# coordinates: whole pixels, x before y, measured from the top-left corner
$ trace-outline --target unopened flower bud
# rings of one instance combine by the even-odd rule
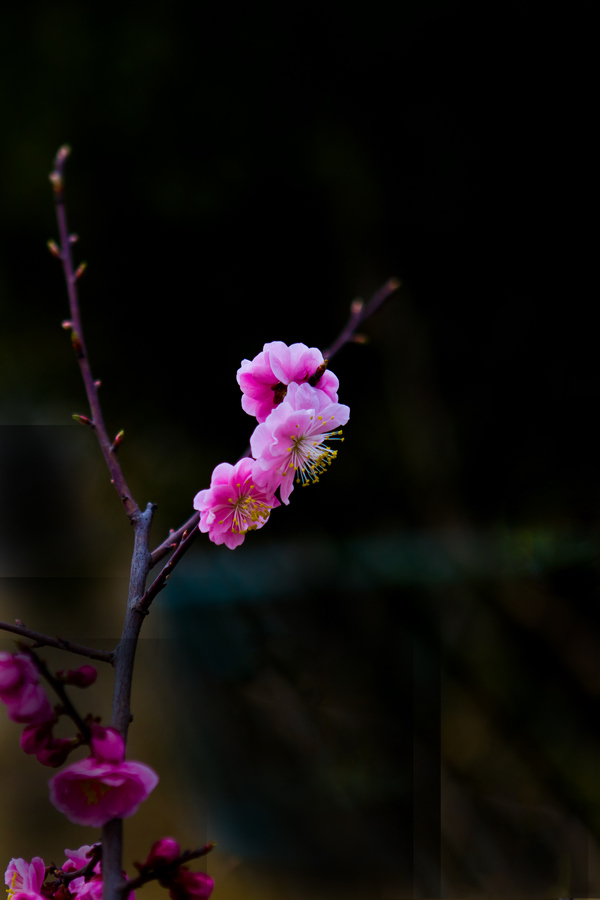
[[[74,279],[76,280],[80,278],[83,274],[87,267],[87,262],[82,262],[78,267],[75,272],[74,275]]]
[[[47,246],[52,255],[56,258],[60,258],[61,256],[60,248],[58,246],[55,241],[51,240],[47,240]]]
[[[68,757],[69,753],[79,745],[78,739],[52,739],[47,746],[36,753],[36,759],[43,765],[56,768],[63,765]]]
[[[210,896],[214,887],[214,880],[207,875],[203,873],[190,872],[186,867],[182,866],[177,869],[176,874],[169,884],[169,894],[172,900],[207,900]]]
[[[83,688],[90,686],[96,681],[97,675],[97,671],[95,667],[86,664],[74,670],[70,670],[65,674],[63,670],[56,675],[66,684],[76,686]]]
[[[104,727],[96,724],[91,726],[91,736],[90,746],[92,754],[97,760],[116,764],[123,761],[125,753],[125,744],[123,739],[119,732],[115,729],[110,727]]]
[[[174,862],[181,854],[180,848],[178,843],[174,838],[166,837],[155,842],[152,846],[147,859],[143,866],[144,869],[150,868],[154,868]]]
[[[87,416],[83,415],[76,414],[72,414],[73,420],[80,424],[87,425],[92,425],[91,420]]]
[[[55,723],[55,719],[39,724],[27,725],[21,734],[20,743],[22,750],[27,754],[36,754],[46,748],[52,740],[52,730]]]

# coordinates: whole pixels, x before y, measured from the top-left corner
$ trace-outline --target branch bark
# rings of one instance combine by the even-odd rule
[[[58,636],[55,637],[36,632],[22,625],[6,623],[0,621],[0,629],[20,636],[31,640],[34,642],[31,646],[32,649],[42,646],[47,646],[67,651],[93,659],[113,664],[114,651],[108,651],[98,650],[74,643]]]

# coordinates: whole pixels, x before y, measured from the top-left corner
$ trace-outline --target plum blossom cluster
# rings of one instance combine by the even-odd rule
[[[317,481],[338,454],[329,444],[343,439],[341,428],[349,419],[349,408],[338,402],[338,379],[327,367],[327,362],[319,350],[298,342],[289,346],[279,341],[264,344],[263,351],[252,360],[243,360],[236,379],[242,391],[242,408],[258,422],[250,438],[251,457],[246,456],[235,464],[221,463],[213,471],[209,488],[199,492],[194,499],[194,508],[200,512],[199,528],[215,543],[233,549],[243,542],[248,531],[263,528],[272,510],[283,503],[287,505],[295,483],[306,486]]]
[[[182,864],[182,855],[180,847],[177,841],[169,836],[153,843],[147,859],[143,865],[136,865],[142,878],[151,877],[156,878],[162,886],[168,889],[171,900],[205,900],[210,897],[214,886],[213,879],[201,872],[190,872],[188,867]],[[208,845],[204,850],[209,850],[213,845]]]
[[[34,754],[41,764],[52,767],[58,767],[66,761],[68,754],[81,743],[78,739],[54,738],[53,729],[59,719],[50,704],[46,694],[39,682],[39,673],[31,658],[24,654],[10,654],[3,651],[0,655],[0,700],[5,703],[10,720],[26,725],[21,736],[21,747],[26,754]],[[66,674],[60,672],[62,683],[76,684],[83,687],[94,682],[97,673],[94,667],[87,665]]]
[[[83,744],[89,744],[91,753],[88,757],[71,764],[49,780],[50,799],[54,806],[71,821],[77,824],[101,827],[112,818],[132,816],[158,783],[158,775],[146,764],[125,760],[125,742],[117,730],[95,723],[90,715],[82,726],[86,733],[70,739],[55,738],[52,731],[65,707],[53,709],[39,681],[39,672],[32,658],[26,654],[12,654],[1,652],[0,657],[0,699],[6,704],[9,717],[14,721],[25,725],[21,738],[21,746],[25,753],[34,755],[41,764],[56,768],[64,764],[70,752]],[[52,683],[87,687],[94,682],[97,674],[94,667],[87,665],[68,672],[58,672]]]
[[[66,860],[60,868],[51,865],[47,867],[41,857],[34,857],[30,863],[21,858],[12,858],[5,873],[8,900],[102,900],[102,850],[100,842],[92,845],[85,845],[76,850],[65,849]],[[212,892],[215,883],[208,875],[189,871],[181,862],[210,850],[211,844],[195,854],[182,854],[178,842],[168,836],[154,843],[145,864],[137,866],[141,878],[135,880],[138,885],[154,879],[168,889],[172,900],[206,900]],[[126,900],[135,900],[135,893],[131,890],[126,896]],[[122,872],[123,880],[128,881],[126,873]]]

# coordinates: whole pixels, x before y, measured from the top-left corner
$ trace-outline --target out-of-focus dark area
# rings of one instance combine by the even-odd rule
[[[77,259],[89,262],[79,291],[88,346],[109,429],[126,431],[119,457],[138,503],[158,502],[154,545],[191,515],[191,502],[221,460],[236,461],[247,445],[253,422],[241,409],[235,370],[273,339],[327,347],[345,324],[353,297],[367,298],[393,274],[403,287],[363,329],[370,342],[346,346],[331,364],[352,414],[337,461],[318,485],[292,493],[291,503],[233,553],[200,537],[153,608],[141,650],[129,754],[156,766],[162,783],[126,830],[126,865],[145,856],[153,840],[170,833],[187,847],[218,840],[208,864],[220,900],[589,896],[600,893],[600,618],[598,588],[597,338],[577,283],[570,196],[579,178],[568,143],[578,126],[571,96],[568,25],[529,3],[419,2],[223,7],[125,2],[118,5],[34,2],[4,9],[0,47],[0,618],[105,647],[120,635],[132,536],[90,432],[70,420],[87,409],[78,369],[61,321],[69,315],[62,273],[44,243],[57,235],[48,176],[57,147],[68,141],[67,202]],[[40,856],[61,863],[63,848],[93,842],[99,833],[69,825],[46,801],[47,771],[18,751],[18,728],[0,711],[3,858]],[[103,671],[92,708],[109,720],[110,673]]]

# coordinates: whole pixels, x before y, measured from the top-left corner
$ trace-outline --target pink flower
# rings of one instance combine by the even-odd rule
[[[158,776],[150,767],[135,761],[115,763],[102,762],[91,756],[69,766],[49,780],[50,800],[57,809],[65,814],[70,821],[76,824],[100,827],[114,817],[126,818],[134,814],[142,801],[147,798],[158,782]]]
[[[272,411],[264,423],[258,424],[250,439],[252,453],[256,460],[254,475],[257,485],[264,490],[268,498],[279,486],[281,500],[288,505],[294,479],[305,486],[317,480],[337,455],[337,451],[331,450],[327,442],[340,439],[341,433],[337,426],[345,425],[349,418],[349,407],[332,401],[326,393],[307,384],[290,384],[284,401]]]
[[[30,864],[21,858],[11,860],[5,874],[5,883],[8,887],[8,900],[12,900],[16,896],[23,893],[35,897],[39,897],[45,878],[45,864],[41,858],[35,856]]]
[[[208,532],[210,540],[217,544],[224,544],[232,550],[243,542],[248,531],[264,527],[272,509],[280,505],[278,500],[272,496],[268,500],[263,490],[255,485],[253,475],[254,460],[245,457],[233,466],[228,463],[222,463],[215,468],[212,474],[210,488],[200,491],[194,499],[193,506],[201,513],[199,527],[202,533]]]
[[[90,748],[93,756],[98,760],[104,762],[119,763],[124,759],[125,751],[125,744],[123,739],[119,732],[115,729],[110,727],[104,727],[96,724],[91,726],[91,744]]]
[[[65,849],[65,854],[67,859],[61,868],[63,872],[67,873],[77,871],[85,866],[89,863],[92,850],[101,844],[98,842],[92,845],[84,845],[77,850],[73,850]],[[94,873],[99,874],[101,863],[97,862],[94,868]]]
[[[287,386],[293,382],[300,384],[307,382],[325,392],[332,401],[337,402],[338,379],[334,374],[326,369],[324,359],[320,350],[298,343],[288,346],[280,341],[264,344],[263,350],[251,361],[245,359],[237,373],[237,380],[243,393],[242,406],[247,413],[256,416],[259,423],[264,422],[273,409],[285,399]]]
[[[153,868],[174,862],[181,854],[180,848],[178,842],[172,838],[168,837],[159,840],[154,843],[151,848],[148,856],[142,868]]]
[[[28,724],[37,724],[49,721],[55,717],[44,690],[39,684],[39,677],[37,669],[30,658],[22,654],[10,654],[2,652],[0,656],[0,699],[6,704],[9,718],[16,722]]]
[[[23,654],[11,654],[4,652],[0,652],[0,698],[4,703],[9,698],[29,684],[37,684],[39,680],[38,671],[30,658]]]
[[[168,882],[169,894],[172,900],[205,900],[210,897],[214,886],[214,881],[207,874],[191,872],[184,866],[178,867],[174,878]]]
[[[5,700],[9,718],[15,722],[27,724],[40,724],[54,719],[54,713],[44,690],[39,684],[28,684],[19,691]]]

